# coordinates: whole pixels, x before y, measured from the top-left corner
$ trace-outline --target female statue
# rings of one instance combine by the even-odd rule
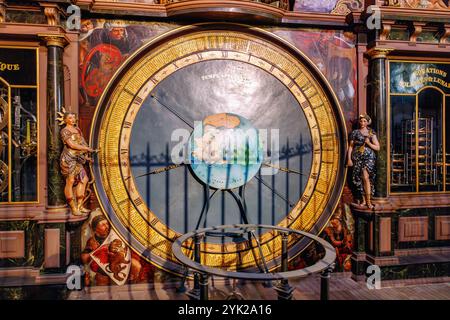
[[[349,167],[353,167],[352,178],[353,183],[357,189],[359,198],[363,200],[360,204],[370,209],[375,208],[371,201],[371,197],[375,194],[374,182],[376,171],[376,156],[375,151],[380,151],[380,145],[374,131],[369,126],[371,123],[371,118],[366,114],[359,115],[359,129],[352,131],[350,138],[350,144],[348,154],[348,160],[347,164]]]
[[[85,215],[91,211],[82,206],[85,199],[85,193],[87,185],[89,181],[87,173],[84,166],[87,162],[92,162],[92,160],[89,156],[89,153],[96,151],[90,148],[83,137],[81,130],[76,125],[76,113],[65,112],[62,119],[66,126],[60,132],[61,138],[64,144],[64,148],[61,154],[60,162],[61,172],[65,178],[66,182],[64,191],[67,202],[71,209],[73,215]]]

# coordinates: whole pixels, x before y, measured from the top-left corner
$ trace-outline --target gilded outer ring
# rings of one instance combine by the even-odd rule
[[[309,125],[314,147],[312,169],[304,193],[288,217],[277,225],[306,231],[317,234],[324,228],[337,204],[345,181],[345,165],[346,132],[341,109],[328,83],[309,60],[289,44],[265,31],[240,25],[228,24],[200,24],[177,29],[155,39],[133,55],[116,73],[103,94],[97,107],[91,132],[91,145],[102,150],[95,158],[93,173],[97,182],[95,188],[101,207],[117,232],[137,253],[163,269],[181,274],[183,269],[172,255],[171,245],[180,234],[166,227],[142,201],[134,186],[133,178],[123,181],[130,174],[127,151],[133,119],[145,98],[160,81],[181,67],[207,59],[227,59],[245,61],[266,70],[285,84],[301,105]],[[203,247],[206,265],[224,267],[230,270],[236,268],[237,253],[242,261],[241,268],[255,269],[254,253],[248,243],[236,244],[207,244]],[[262,235],[263,253],[271,268],[275,267],[277,258],[281,252],[281,243],[271,232]],[[305,238],[299,239],[292,238],[289,244],[291,257],[299,253],[311,241]]]

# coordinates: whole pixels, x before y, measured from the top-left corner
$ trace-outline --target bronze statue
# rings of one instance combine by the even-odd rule
[[[89,147],[84,138],[81,131],[76,124],[76,114],[71,112],[64,112],[61,120],[65,125],[60,133],[64,146],[61,156],[60,161],[61,172],[66,180],[64,191],[67,203],[69,205],[73,215],[79,216],[88,214],[91,210],[84,208],[84,202],[87,200],[86,191],[89,181],[87,173],[84,167],[86,163],[94,161],[88,156],[96,150]]]
[[[375,151],[380,151],[380,146],[376,134],[369,126],[371,123],[371,118],[366,114],[359,115],[359,129],[352,131],[350,138],[350,144],[348,152],[348,159],[347,164],[349,167],[353,167],[352,178],[353,183],[357,189],[359,199],[362,199],[362,204],[358,199],[358,205],[365,206],[370,209],[374,208],[371,199],[375,192],[374,183],[376,172],[376,156]]]

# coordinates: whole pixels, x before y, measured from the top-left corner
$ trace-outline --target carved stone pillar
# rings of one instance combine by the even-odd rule
[[[380,198],[385,198],[387,195],[387,164],[388,166],[387,152],[389,143],[387,139],[387,103],[386,90],[387,82],[385,63],[386,65],[386,57],[392,49],[387,49],[373,48],[366,53],[370,56],[369,72],[368,79],[369,84],[368,101],[368,113],[373,119],[372,125],[376,132],[380,145],[380,149],[377,154],[376,166],[377,170],[375,184],[375,197]]]
[[[66,202],[64,192],[65,181],[60,171],[60,156],[63,146],[60,137],[60,127],[57,120],[58,112],[61,112],[64,105],[64,81],[63,58],[64,47],[69,43],[65,36],[55,35],[39,35],[46,43],[48,50],[47,73],[47,189],[47,205],[50,207],[57,207],[66,206]]]

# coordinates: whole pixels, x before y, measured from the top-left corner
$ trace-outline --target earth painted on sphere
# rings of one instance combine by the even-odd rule
[[[195,123],[193,132],[190,137],[188,150],[190,165],[197,178],[210,187],[218,189],[231,189],[239,187],[247,183],[259,170],[262,164],[263,156],[263,142],[258,130],[252,126],[251,122],[242,116],[230,113],[221,113],[208,116],[203,120]]]

